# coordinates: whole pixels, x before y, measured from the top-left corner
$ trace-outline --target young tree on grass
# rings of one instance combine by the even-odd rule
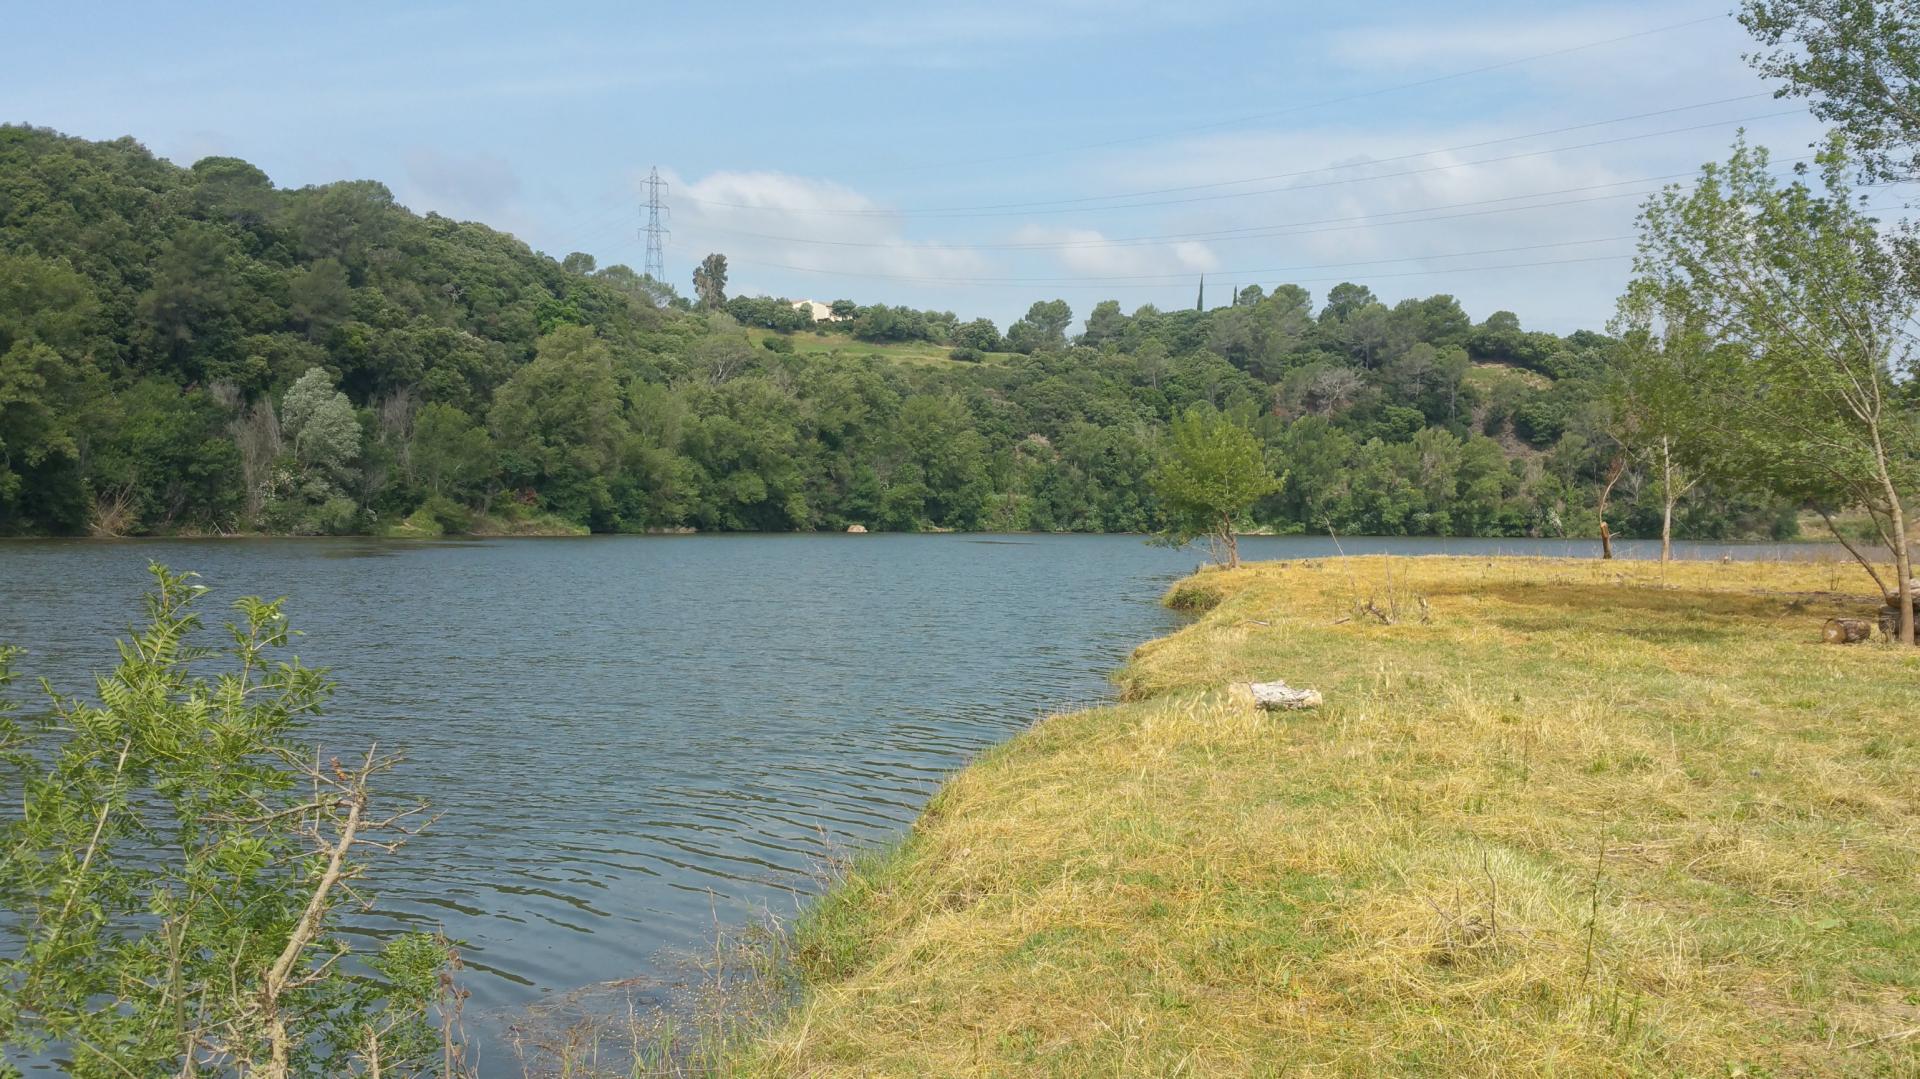
[[[1623,338],[1614,356],[1602,406],[1612,418],[1611,427],[1624,438],[1625,452],[1640,463],[1650,477],[1661,503],[1661,560],[1664,565],[1672,558],[1672,524],[1677,503],[1704,479],[1714,440],[1706,432],[1717,423],[1704,406],[1697,384],[1706,376],[1705,358],[1714,343],[1682,312],[1657,312],[1647,307],[1658,301],[1643,290],[1623,298],[1615,329]]]
[[[321,762],[297,737],[332,689],[323,671],[278,658],[291,634],[279,603],[243,598],[225,650],[199,647],[194,604],[206,590],[156,565],[146,627],[121,644],[118,669],[98,680],[98,703],[58,697],[30,724],[11,722],[0,705],[0,774],[14,806],[0,839],[0,1062],[56,1053],[75,1076],[236,1075],[268,1077],[410,1074],[453,1051],[431,1016],[451,954],[443,940],[423,933],[392,938],[377,956],[355,957],[336,924],[336,912],[352,902],[370,850],[392,850],[413,828],[417,807],[386,808],[370,790],[370,780],[394,761],[371,750],[358,760]],[[10,682],[15,649],[0,648],[0,689]],[[221,672],[209,679],[195,669],[209,662]]]
[[[1278,489],[1282,481],[1267,468],[1260,446],[1252,434],[1221,413],[1200,406],[1175,419],[1160,462],[1148,479],[1165,511],[1168,523],[1162,538],[1179,545],[1206,536],[1217,560],[1232,568],[1239,566],[1235,520],[1259,499]]]
[[[1629,304],[1670,324],[1678,317],[1717,343],[1698,373],[1685,379],[1718,427],[1711,435],[1725,442],[1755,485],[1810,500],[1823,493],[1832,504],[1865,506],[1895,561],[1902,641],[1915,639],[1906,500],[1920,478],[1920,441],[1913,404],[1895,379],[1912,374],[1917,347],[1912,329],[1920,298],[1876,222],[1857,208],[1847,178],[1852,165],[1836,140],[1820,156],[1822,189],[1775,179],[1765,152],[1741,141],[1726,165],[1709,164],[1691,190],[1670,188],[1642,208],[1640,253]]]

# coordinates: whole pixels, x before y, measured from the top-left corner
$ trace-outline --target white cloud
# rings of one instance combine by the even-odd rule
[[[1562,329],[1602,324],[1625,277],[1627,262],[1574,263],[1569,260],[1628,253],[1638,197],[1601,198],[1656,187],[1618,182],[1682,169],[1660,154],[1550,154],[1482,164],[1478,159],[1532,149],[1535,143],[1477,151],[1425,154],[1421,150],[1498,138],[1508,132],[1496,127],[1472,126],[1452,129],[1320,130],[1210,136],[1153,151],[1140,151],[1103,163],[1102,173],[1129,176],[1143,188],[1214,184],[1240,177],[1305,173],[1271,181],[1202,189],[1166,198],[1204,198],[1156,210],[1152,227],[1130,227],[1121,235],[1239,233],[1201,237],[1208,272],[1236,284],[1301,282],[1320,297],[1335,279],[1359,280],[1389,300],[1444,291],[1458,295],[1476,318],[1501,308],[1519,310],[1530,324]],[[1123,253],[1153,248],[1121,248],[1099,272],[1118,272]],[[1248,197],[1216,198],[1252,191]]]
[[[1183,275],[1214,270],[1219,262],[1207,244],[1190,241],[1149,244],[1116,244],[1101,230],[1028,224],[1016,229],[1013,239],[1015,243],[1056,245],[1045,250],[1063,267],[1079,275],[1116,278]]]
[[[1467,80],[1494,77],[1478,70],[1491,67],[1532,84],[1587,91],[1615,104],[1639,100],[1674,103],[1701,89],[1739,84],[1756,91],[1761,84],[1739,57],[1750,43],[1735,20],[1712,8],[1617,4],[1489,17],[1461,17],[1448,7],[1432,7],[1427,16],[1411,15],[1364,26],[1339,29],[1324,36],[1321,46],[1332,61],[1372,77],[1387,74],[1414,80],[1462,73]]]
[[[990,263],[978,252],[907,239],[904,218],[866,195],[834,182],[772,171],[720,171],[686,183],[671,177],[675,246],[683,252],[718,250],[743,268],[739,276],[779,283],[793,296],[872,294],[884,279],[928,279],[917,283],[928,285],[978,277],[988,272]]]

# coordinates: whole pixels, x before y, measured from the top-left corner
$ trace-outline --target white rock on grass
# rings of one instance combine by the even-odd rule
[[[1266,710],[1294,710],[1320,707],[1324,700],[1317,690],[1291,687],[1282,681],[1246,683],[1247,688],[1255,705]]]

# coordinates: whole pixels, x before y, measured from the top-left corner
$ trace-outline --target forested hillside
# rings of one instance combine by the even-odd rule
[[[557,262],[484,225],[413,214],[370,180],[283,191],[251,164],[225,157],[177,168],[128,139],[99,144],[26,127],[0,127],[0,533],[364,532],[413,534],[576,525],[599,530],[991,529],[1147,530],[1161,523],[1146,478],[1171,417],[1197,405],[1221,409],[1256,433],[1284,484],[1245,523],[1288,532],[1592,535],[1598,484],[1620,454],[1596,419],[1614,345],[1605,335],[1531,333],[1508,311],[1473,320],[1447,295],[1383,306],[1363,285],[1338,285],[1318,301],[1299,287],[1249,288],[1214,310],[1134,311],[1103,301],[1080,324],[1064,301],[1041,301],[1003,333],[988,320],[841,301],[831,339],[782,301],[725,297],[725,260],[704,262],[690,303],[665,285],[577,253]],[[1790,509],[1697,487],[1681,508],[1682,536],[1774,535],[1792,529]],[[1631,468],[1616,487],[1607,517],[1618,534],[1654,534],[1661,506]],[[896,362],[903,341],[938,349],[935,361]]]

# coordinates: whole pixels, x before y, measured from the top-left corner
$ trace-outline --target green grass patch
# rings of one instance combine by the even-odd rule
[[[1205,613],[1181,632],[1141,647],[1119,677],[1128,703],[1049,719],[951,779],[901,847],[861,861],[798,927],[799,1003],[724,1066],[754,1075],[1737,1074],[1916,1074],[1920,1056],[1920,656],[1879,642],[1842,648],[1818,643],[1822,619],[1871,609],[1871,594],[1835,594],[1825,567],[1372,557],[1260,565],[1185,581],[1167,599]],[[1275,716],[1254,711],[1228,684],[1271,677],[1322,690],[1328,703],[1316,713]],[[1413,615],[1391,624],[1352,616],[1358,601],[1392,592]]]
[[[846,334],[829,332],[824,335],[808,331],[799,331],[789,334],[758,328],[748,328],[748,336],[757,346],[767,338],[782,337],[791,342],[794,354],[830,358],[859,358],[870,357],[889,362],[914,365],[942,365],[971,366],[975,364],[950,359],[950,346],[924,342],[880,343],[859,341]],[[979,363],[1004,364],[1013,353],[987,352]]]

